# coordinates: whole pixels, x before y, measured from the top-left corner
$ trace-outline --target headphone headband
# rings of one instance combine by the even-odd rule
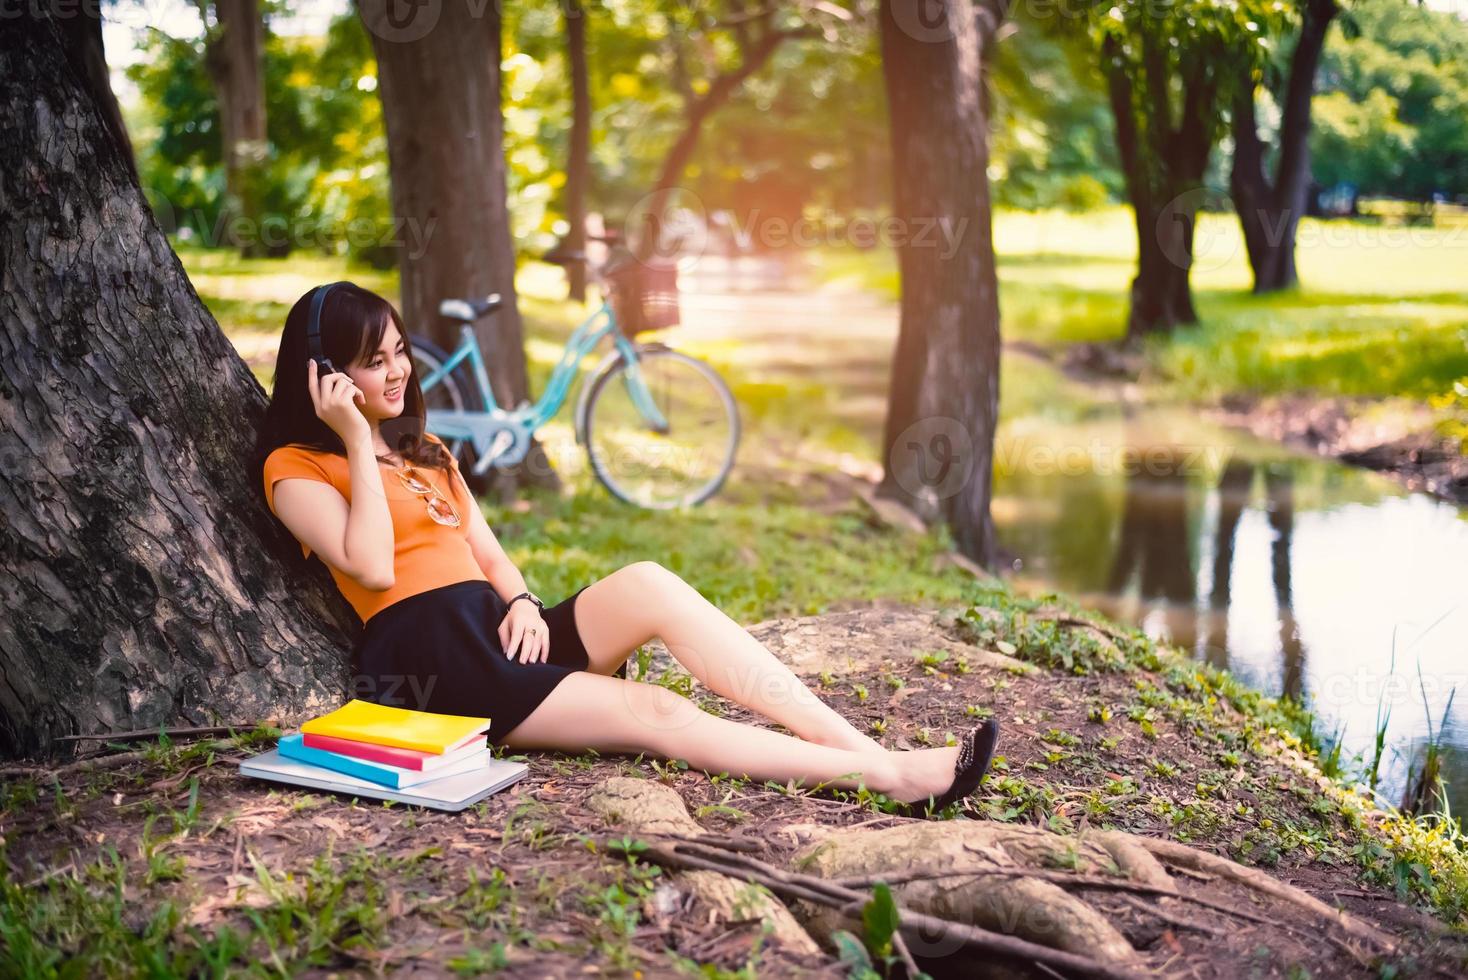
[[[319,360],[326,360],[320,338],[320,316],[326,295],[336,286],[350,284],[346,281],[338,281],[316,287],[312,298],[307,330],[307,337],[310,356]]]

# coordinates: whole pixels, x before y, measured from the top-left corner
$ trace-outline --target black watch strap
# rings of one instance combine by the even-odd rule
[[[530,592],[523,592],[510,600],[507,604],[507,608],[516,601],[523,598],[528,599],[543,611],[544,607],[544,603]]]

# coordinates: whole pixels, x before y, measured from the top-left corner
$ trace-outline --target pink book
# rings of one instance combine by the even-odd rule
[[[303,734],[304,746],[335,752],[344,755],[415,771],[430,771],[482,750],[487,746],[487,732],[478,732],[467,737],[441,754],[323,735]]]

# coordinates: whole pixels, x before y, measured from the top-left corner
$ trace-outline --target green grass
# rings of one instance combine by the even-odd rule
[[[1200,217],[1197,260],[1192,281],[1201,324],[1150,346],[1152,360],[1183,391],[1203,398],[1237,390],[1267,394],[1301,391],[1346,395],[1422,398],[1448,391],[1468,370],[1468,233],[1461,228],[1390,228],[1364,221],[1302,221],[1297,257],[1302,283],[1299,290],[1255,298],[1236,218],[1228,214],[1205,214]],[[1088,214],[999,212],[993,228],[1000,275],[1001,330],[1006,340],[1024,340],[1046,345],[1119,340],[1123,338],[1130,280],[1134,273],[1135,231],[1129,210],[1114,208]],[[823,251],[814,256],[825,279],[854,281],[896,300],[900,284],[890,251]]]
[[[486,517],[504,547],[536,589],[547,596],[564,596],[634,560],[656,560],[677,573],[736,621],[749,623],[778,616],[818,614],[835,600],[892,597],[915,602],[958,603],[972,587],[973,577],[949,566],[935,572],[938,558],[951,547],[945,533],[905,534],[875,524],[856,502],[829,512],[811,510],[798,486],[746,484],[736,476],[718,497],[690,511],[672,514],[634,509],[611,498],[601,487],[582,481],[568,497],[531,490],[527,508],[485,506]]]

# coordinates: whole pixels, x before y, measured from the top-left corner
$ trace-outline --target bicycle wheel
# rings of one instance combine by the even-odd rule
[[[648,393],[668,425],[667,433],[656,433],[632,399],[627,360],[621,358],[595,379],[589,393],[585,434],[592,471],[614,496],[628,503],[656,510],[696,505],[717,492],[732,469],[740,435],[740,419],[735,401],[723,379],[705,362],[665,347],[639,345],[636,366]]]
[[[458,411],[483,411],[483,402],[467,364],[462,363],[431,388],[423,391],[425,410],[430,416],[435,407]],[[415,335],[411,338],[414,360],[414,371],[420,380],[439,370],[448,360],[448,355],[429,339]],[[472,470],[476,455],[472,445],[465,438],[444,439],[446,446],[459,462],[460,468],[471,490],[476,493],[484,492],[482,477],[474,477]]]

